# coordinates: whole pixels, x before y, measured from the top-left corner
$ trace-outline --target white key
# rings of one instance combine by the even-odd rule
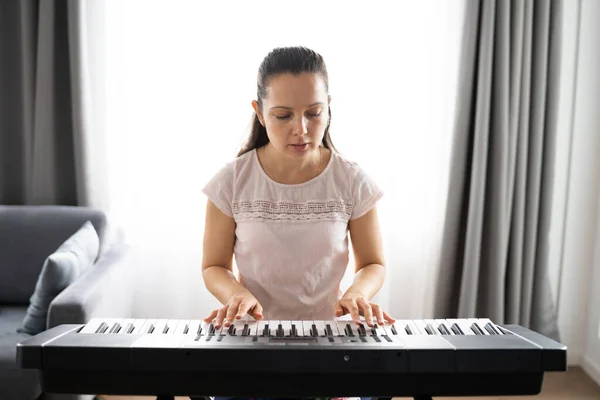
[[[464,335],[475,335],[470,326],[471,325],[467,319],[458,319],[456,322],[462,331]]]
[[[304,336],[312,336],[312,326],[314,322],[314,321],[309,320],[306,320],[302,321]]]
[[[258,326],[258,321],[257,321],[253,318],[248,318],[248,320],[246,322],[248,326],[249,337],[250,336],[257,336]]]
[[[92,318],[91,320],[86,323],[79,333],[95,333],[98,328],[104,320],[103,318]]]
[[[289,320],[283,320],[285,321],[280,321],[280,323],[282,326],[284,332],[284,336],[291,336],[291,330],[292,322]]]
[[[437,328],[437,324],[436,324],[434,319],[424,319],[424,324],[427,328],[427,324],[431,326],[430,332],[431,331],[432,333],[425,331],[426,334],[433,335],[441,335],[441,333]]]
[[[336,320],[335,323],[337,325],[339,333],[343,336],[347,336],[346,331],[346,327],[348,323],[349,322],[345,321]]]
[[[140,334],[142,328],[146,321],[145,319],[134,319],[134,328],[131,334]]]
[[[300,337],[305,335],[303,326],[302,321],[295,320],[290,323],[295,327],[297,335],[298,336]]]
[[[240,320],[235,319],[232,325],[234,326],[234,332],[235,336],[240,336],[242,333],[246,322],[245,318],[241,318]],[[229,328],[226,328],[228,329],[224,331],[228,334],[229,330]]]
[[[121,324],[121,328],[118,333],[119,334],[128,334],[128,330],[131,328],[133,328],[134,319],[124,319]]]
[[[173,334],[180,320],[170,319],[168,321],[167,319],[166,327],[167,331],[166,334]]]
[[[177,324],[173,332],[174,335],[183,335],[183,334],[185,330],[186,326],[189,326],[189,320],[178,320]]]
[[[385,324],[383,325],[376,323],[377,327],[375,329],[374,327],[377,336],[386,336],[387,334],[387,332],[385,328]]]
[[[317,329],[318,336],[321,336],[326,335],[326,321],[322,320],[321,320],[314,321],[314,322]]]
[[[409,320],[402,320],[402,321],[406,329],[406,326],[408,326],[411,332],[409,335],[420,335],[422,334],[420,330],[414,322],[415,321]]]
[[[470,328],[475,322],[479,327],[479,319],[477,318],[468,318],[467,320]],[[489,335],[489,332],[486,331],[483,326],[480,326],[481,329],[483,333],[483,335]]]
[[[269,326],[268,331],[268,336],[271,336],[274,330],[272,325],[270,324],[274,321],[264,320],[260,320],[259,322],[258,320],[257,333],[260,336],[264,335],[263,334],[264,330],[267,325]]]
[[[397,335],[402,336],[408,335],[408,334],[405,329],[405,324],[400,320],[396,320],[392,325],[397,334]],[[391,334],[392,337],[393,335],[393,333],[391,327],[387,330],[389,330]]]
[[[204,324],[205,324],[202,320],[196,319],[189,321],[188,327],[186,335],[190,335],[197,336],[198,334],[198,329]],[[201,334],[202,335],[205,333],[202,329]]]
[[[327,324],[330,326],[333,336],[339,336],[340,334],[336,321],[330,320],[332,321],[326,321],[326,326]],[[343,335],[343,330],[341,334]]]
[[[435,326],[435,327],[440,335],[442,335],[442,333],[439,329],[440,325],[443,324],[446,328],[448,332],[449,335],[455,335],[453,331],[451,329],[451,325],[447,323],[448,322],[444,319],[435,319],[434,321],[436,325]]]
[[[149,331],[152,326],[154,326],[157,320],[155,319],[146,319],[144,324],[141,329],[139,333],[142,334],[148,334]]]
[[[421,319],[417,320],[412,320],[413,324],[417,327],[418,330],[420,335],[430,335],[426,332],[425,327],[425,321]]]
[[[154,327],[152,334],[163,334],[163,332],[168,320],[166,319],[158,319]]]
[[[104,321],[107,323],[108,327],[104,333],[107,334],[113,334],[115,333],[114,329],[118,329],[116,323],[120,325],[123,320],[122,318],[109,318]]]

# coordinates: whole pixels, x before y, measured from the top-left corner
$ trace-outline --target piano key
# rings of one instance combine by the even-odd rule
[[[189,320],[178,320],[175,328],[172,334],[178,335],[182,335],[189,324]]]
[[[129,333],[132,334],[139,334],[146,320],[144,319],[134,319],[133,326],[133,330]]]
[[[133,331],[134,325],[133,327],[134,319],[123,319],[122,323],[121,321],[122,329],[117,333],[120,334],[129,334]]]
[[[258,330],[258,322],[260,322],[252,318],[248,318],[246,322],[247,328],[247,332],[249,336],[255,336],[259,335]]]
[[[396,320],[390,327],[391,332],[393,336],[402,335],[406,335],[408,334],[405,329],[405,326],[403,322],[399,320]]]
[[[318,336],[326,336],[327,332],[326,331],[326,321],[322,320],[315,320],[314,323],[316,327]]]
[[[273,327],[269,326],[269,322],[273,322],[272,321],[264,320],[260,320],[259,322],[258,320],[257,334],[260,336],[271,336],[272,334],[272,328]]]
[[[328,334],[329,335],[335,337],[340,335],[339,331],[338,326],[334,321],[326,321],[326,330]]]
[[[445,335],[452,335],[456,334],[451,330],[451,324],[449,324],[447,320],[443,319],[435,319],[434,321],[437,326],[436,327],[436,328],[440,334]]]
[[[292,327],[294,327],[295,328],[296,336],[300,337],[304,336],[304,333],[302,321],[297,320],[293,320],[292,323]]]
[[[168,320],[166,319],[158,319],[154,325],[154,331],[151,333],[156,334],[163,334],[163,332]]]
[[[314,321],[310,320],[305,320],[301,322],[303,327],[304,336],[313,336],[313,325]]]
[[[197,336],[198,334],[199,328],[200,330],[200,335],[204,334],[205,333],[201,330],[203,325],[206,324],[204,321],[198,319],[194,319],[189,321],[189,325],[188,326],[186,335],[188,335]]]
[[[79,333],[87,334],[90,333],[95,333],[96,331],[103,321],[103,319],[101,318],[92,318],[91,320],[87,322],[83,328],[81,329]]]
[[[119,325],[118,324],[124,319],[120,318],[104,318],[103,320],[105,328],[103,329],[98,333],[103,333],[107,334],[114,333]]]
[[[381,325],[377,323],[375,323],[373,328],[372,329],[372,330],[376,336],[382,337],[383,336],[387,336],[387,333],[385,328],[384,327],[385,323],[384,325]]]
[[[480,318],[478,321],[478,325],[483,329],[489,333],[491,335],[498,335],[503,334],[490,319],[484,318]]]
[[[163,333],[166,334],[174,334],[176,328],[179,321],[179,320],[174,319],[170,319],[168,321],[167,319],[166,327],[163,329]]]
[[[345,321],[340,320],[336,320],[334,321],[337,326],[338,330],[340,336],[347,336],[346,331],[346,326],[347,322]]]
[[[488,335],[490,334],[486,332],[478,325],[479,319],[477,318],[468,318],[467,321],[472,331],[477,335]]]
[[[475,335],[475,333],[471,328],[471,323],[466,319],[458,319],[457,318],[456,323],[460,328],[463,333],[463,335]]]
[[[145,322],[140,331],[140,334],[146,334],[150,333],[150,331],[154,329],[154,324],[156,323],[156,319],[146,319]]]
[[[228,334],[238,336],[242,334],[245,325],[247,321],[247,319],[243,317],[242,318],[238,320],[234,320],[233,324],[229,327],[233,327],[232,329],[228,330]],[[232,333],[229,332],[234,332]]]
[[[283,331],[283,336],[287,337],[291,336],[292,321],[288,320],[284,320],[286,321],[280,321]]]

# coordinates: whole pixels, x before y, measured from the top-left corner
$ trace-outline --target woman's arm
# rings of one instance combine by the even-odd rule
[[[354,320],[359,323],[359,314],[363,314],[368,324],[372,324],[372,317],[376,317],[380,324],[384,324],[384,320],[393,321],[391,317],[380,309],[378,305],[370,303],[370,299],[380,290],[383,285],[385,277],[385,263],[383,253],[383,248],[376,206],[364,215],[349,222],[349,229],[355,260],[355,276],[352,284],[342,297],[340,301],[336,306],[336,317],[349,312]]]
[[[262,308],[252,294],[238,281],[233,273],[232,261],[235,238],[235,221],[216,207],[209,199],[207,202],[203,248],[202,272],[205,286],[225,307],[214,311],[205,320],[216,318],[216,327],[220,326],[223,320],[226,327],[236,318],[240,318],[249,311],[256,318],[262,318]]]

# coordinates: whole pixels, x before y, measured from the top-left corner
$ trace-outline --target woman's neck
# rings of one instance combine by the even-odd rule
[[[320,174],[323,168],[323,159],[321,146],[311,152],[301,159],[293,159],[278,153],[269,142],[262,149],[262,156],[260,160],[265,171],[272,179],[280,183],[291,184],[301,183],[312,179]]]

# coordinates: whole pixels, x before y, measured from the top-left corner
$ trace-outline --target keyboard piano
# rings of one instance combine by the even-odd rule
[[[17,363],[22,369],[36,369],[40,371],[44,391],[52,393],[143,395],[245,396],[268,397],[355,396],[387,397],[470,396],[532,395],[540,393],[545,372],[567,370],[565,346],[529,329],[516,325],[498,325],[488,319],[400,320],[371,328],[365,323],[359,326],[349,320],[315,321],[254,321],[250,317],[220,329],[198,320],[95,318],[86,324],[63,325],[52,328],[18,344]]]

